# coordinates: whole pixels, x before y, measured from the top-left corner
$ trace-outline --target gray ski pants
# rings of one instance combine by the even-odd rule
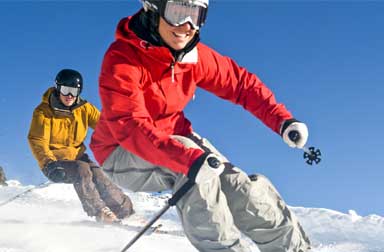
[[[204,184],[196,185],[182,197],[176,206],[183,227],[186,235],[192,244],[201,252],[250,252],[250,249],[244,246],[241,237],[241,232],[256,243],[261,252],[304,252],[310,250],[310,242],[294,215],[287,207],[270,181],[262,175],[256,175],[251,179],[242,171],[228,162],[222,175]],[[156,192],[166,190],[176,191],[188,179],[182,174],[176,173],[166,168],[154,165],[127,151],[119,146],[108,158],[102,166],[107,175],[117,184],[132,191]],[[222,156],[206,139],[194,133],[188,137],[178,136],[172,136],[188,147],[202,148]]]

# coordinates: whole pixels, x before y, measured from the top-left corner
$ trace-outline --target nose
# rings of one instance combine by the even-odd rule
[[[177,27],[183,30],[184,31],[188,31],[193,29],[193,27],[191,23],[189,22],[185,22],[187,23],[184,23]]]

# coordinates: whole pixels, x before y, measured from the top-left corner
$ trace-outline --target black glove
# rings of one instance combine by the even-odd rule
[[[50,180],[56,183],[63,183],[65,180],[66,175],[65,170],[64,168],[60,166],[60,162],[58,161],[51,161],[53,162],[49,162],[43,169],[43,171],[46,176]]]
[[[220,175],[224,170],[224,164],[220,157],[212,153],[205,153],[195,160],[190,169],[187,176],[190,180],[194,181],[197,184],[201,184],[210,180],[215,177],[220,176]]]

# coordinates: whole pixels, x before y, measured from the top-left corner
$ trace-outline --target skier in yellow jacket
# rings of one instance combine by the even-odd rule
[[[133,210],[130,198],[119,188],[108,179],[96,163],[92,161],[85,152],[86,148],[84,142],[89,127],[94,129],[99,119],[100,113],[96,107],[79,96],[82,90],[83,82],[81,74],[77,71],[70,69],[62,69],[55,78],[56,86],[50,88],[44,93],[42,101],[34,111],[28,137],[31,149],[44,175],[54,183],[69,183],[73,184],[85,211],[90,216],[95,216],[98,221],[106,223],[113,223],[132,214]]]

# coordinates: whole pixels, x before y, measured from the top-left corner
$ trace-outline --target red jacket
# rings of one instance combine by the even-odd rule
[[[205,45],[200,43],[184,57],[182,62],[174,62],[174,58],[166,47],[153,46],[137,37],[128,27],[131,17],[121,20],[117,28],[115,43],[111,44],[104,57],[99,82],[99,89],[102,105],[101,116],[92,137],[90,146],[98,162],[102,164],[115,148],[120,145],[127,150],[154,164],[166,167],[176,172],[187,174],[190,166],[203,152],[199,149],[187,148],[177,141],[172,139],[169,135],[181,135],[186,136],[192,132],[191,123],[185,118],[183,110],[194,94],[196,87],[202,88],[224,99],[240,105],[253,114],[274,131],[278,133],[282,121],[293,117],[283,105],[276,103],[273,93],[262,83],[258,77],[239,66],[231,59],[219,54]]]

